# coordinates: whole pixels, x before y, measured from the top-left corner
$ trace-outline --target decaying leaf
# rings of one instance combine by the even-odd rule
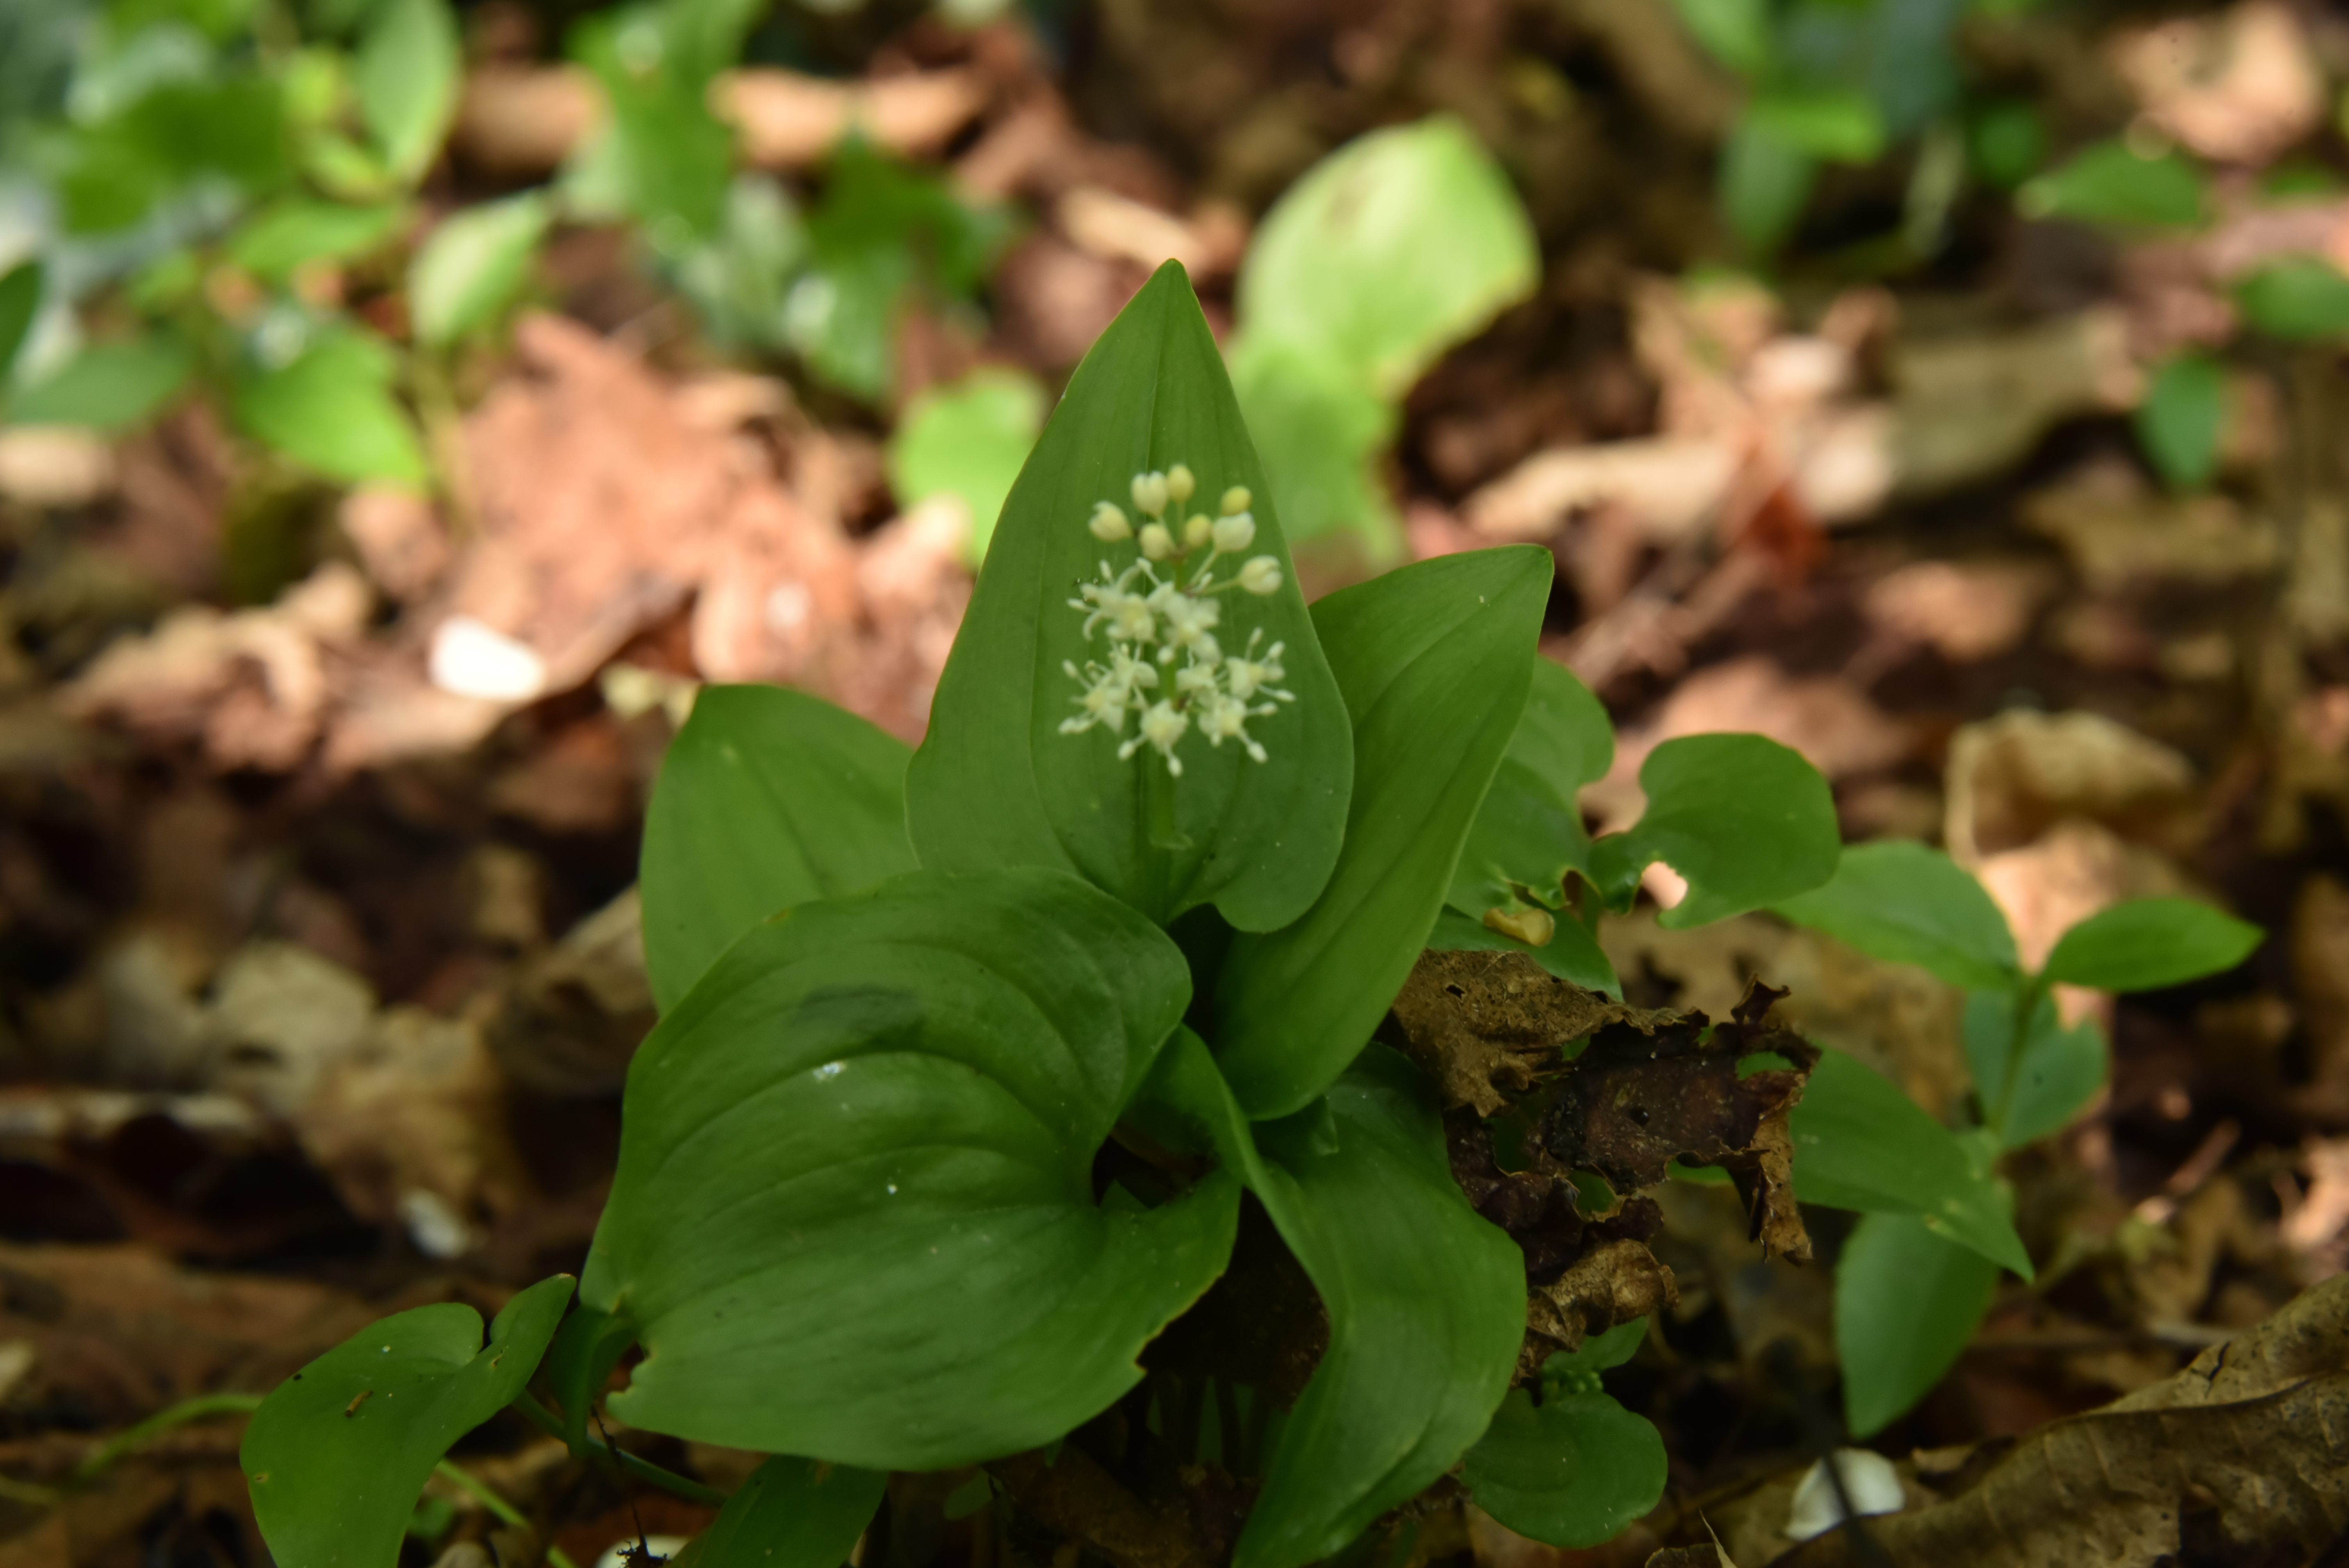
[[[1560,1047],[1610,1023],[1650,1018],[1648,1015],[1554,976],[1523,955],[1496,951],[1423,952],[1392,1007],[1406,1053],[1433,1079],[1449,1104],[1471,1106],[1479,1116],[1493,1116],[1536,1088],[1537,1075],[1557,1067]]]

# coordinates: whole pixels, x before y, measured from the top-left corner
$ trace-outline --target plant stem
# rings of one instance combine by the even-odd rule
[[[532,1528],[527,1518],[488,1485],[445,1457],[436,1464],[434,1473],[469,1495],[503,1522],[527,1530]],[[576,1568],[575,1564],[559,1546],[549,1543],[544,1550],[543,1557],[556,1568]]]
[[[687,1500],[714,1507],[723,1506],[727,1494],[677,1474],[628,1451],[590,1438],[583,1439],[586,1446],[612,1456],[625,1471]],[[545,1432],[568,1440],[568,1433],[562,1419],[526,1392],[512,1402],[512,1408]]]
[[[2027,980],[2017,992],[2015,1010],[2006,1057],[2006,1068],[1994,1105],[1991,1108],[1990,1125],[2003,1142],[2008,1114],[2016,1090],[2024,1048],[2038,1005],[2047,992],[2044,982],[2035,975]]]
[[[198,1396],[173,1405],[106,1440],[73,1470],[74,1480],[81,1481],[91,1480],[123,1457],[163,1433],[188,1423],[219,1415],[252,1413],[263,1402],[263,1395],[226,1393]]]

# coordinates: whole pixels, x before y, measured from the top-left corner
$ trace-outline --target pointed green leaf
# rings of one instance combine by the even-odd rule
[[[1668,1459],[1661,1435],[1652,1424],[1602,1392],[1556,1393],[1536,1408],[1525,1388],[1510,1391],[1485,1433],[1465,1456],[1461,1476],[1475,1503],[1510,1530],[1552,1545],[1577,1549],[1603,1543],[1656,1506],[1667,1480]]]
[[[286,366],[246,382],[235,390],[231,403],[237,423],[246,433],[331,479],[355,484],[375,479],[421,487],[429,474],[412,420],[389,390],[393,366],[388,348],[374,340],[346,335],[328,337]]]
[[[258,1522],[273,1559],[284,1568],[395,1568],[406,1526],[428,1478],[451,1445],[522,1394],[554,1332],[574,1288],[571,1277],[558,1274],[521,1293],[497,1315],[484,1347],[480,1315],[468,1305],[446,1304],[413,1309],[379,1321],[309,1364],[273,1392],[254,1414],[239,1455]]]
[[[418,342],[429,349],[443,349],[495,320],[525,283],[531,262],[553,214],[545,199],[535,191],[470,207],[453,214],[432,232],[416,257],[409,276],[410,308]]]
[[[2023,184],[2017,203],[2027,217],[2066,217],[2085,222],[2119,228],[2185,227],[2199,222],[2206,208],[2208,178],[2192,161],[2172,151],[2145,158],[2117,139],[2085,147],[2059,167]]]
[[[0,277],[0,392],[5,388],[10,372],[38,314],[44,289],[44,269],[39,258],[29,258],[16,264]]]
[[[1172,940],[1125,905],[1062,873],[1025,869],[961,875],[916,871],[863,895],[798,905],[736,942],[648,1037],[630,1066],[617,1172],[583,1283],[583,1303],[629,1318],[647,1353],[610,1408],[631,1424],[698,1440],[883,1469],[933,1470],[1043,1444],[1097,1413],[1138,1381],[1137,1353],[1222,1271],[1236,1224],[1237,1182],[1218,1174],[1164,1207],[1137,1212],[1096,1207],[1090,1181],[1093,1158],[1188,1001],[1188,972]]]
[[[1530,901],[1555,909],[1563,903],[1565,876],[1570,872],[1588,873],[1588,840],[1578,798],[1580,788],[1606,775],[1613,758],[1613,729],[1602,705],[1571,672],[1547,657],[1536,658],[1526,705],[1469,835],[1446,897],[1451,906],[1475,920],[1490,908],[1508,906],[1522,889]]]
[[[1770,906],[1787,920],[1817,929],[1870,955],[1888,962],[1913,964],[1960,987],[1986,988],[2019,985],[2023,976],[2006,917],[1979,882],[1941,851],[1910,841],[1887,841],[1843,849],[1834,876],[1824,885]]]
[[[266,279],[283,279],[308,263],[343,261],[373,251],[391,239],[406,213],[398,204],[356,206],[298,198],[280,201],[240,227],[229,244],[229,256],[236,264]]]
[[[1844,89],[1778,88],[1758,94],[1747,107],[1746,123],[1807,156],[1823,160],[1858,164],[1870,163],[1882,153],[1887,135],[1882,115],[1866,95]]]
[[[183,342],[173,336],[159,334],[142,338],[94,345],[12,401],[6,410],[10,425],[72,424],[104,431],[123,430],[139,424],[166,405],[185,384],[194,368],[194,356]]]
[[[1185,463],[1197,478],[1195,509],[1237,483],[1256,493],[1256,537],[1247,552],[1287,563],[1282,537],[1212,338],[1181,268],[1170,262],[1143,287],[1085,357],[1011,490],[935,700],[929,731],[907,778],[909,829],[925,864],[953,870],[1035,864],[1078,873],[1162,923],[1207,903],[1240,930],[1270,930],[1298,918],[1319,893],[1337,856],[1352,770],[1350,725],[1301,600],[1289,582],[1270,595],[1221,594],[1220,645],[1237,654],[1259,630],[1265,645],[1280,645],[1291,701],[1249,725],[1269,758],[1258,764],[1239,745],[1213,746],[1194,727],[1178,741],[1179,779],[1148,748],[1120,761],[1121,735],[1104,727],[1063,734],[1082,687],[1063,667],[1108,657],[1105,640],[1069,602],[1106,558],[1121,573],[1137,555],[1134,543],[1103,544],[1086,526],[1099,501],[1128,506],[1133,476]]]
[[[647,965],[657,1006],[670,1010],[723,951],[743,934],[785,907],[861,891],[916,865],[905,829],[903,794],[910,748],[876,727],[823,700],[791,689],[754,686],[712,686],[700,689],[690,717],[670,745],[647,808],[640,873]]]
[[[885,1497],[886,1472],[849,1466],[823,1465],[810,1460],[778,1456],[764,1462],[728,1501],[716,1520],[677,1559],[678,1568],[842,1568]]]
[[[1725,222],[1748,253],[1768,253],[1784,242],[1800,220],[1817,175],[1817,165],[1812,158],[1749,117],[1740,119],[1723,148],[1719,173],[1719,201]]]
[[[956,383],[926,390],[909,405],[891,438],[888,451],[889,483],[900,506],[907,510],[936,495],[954,495],[967,506],[972,526],[968,552],[973,562],[982,561],[1005,500],[1042,426],[1049,402],[1043,387],[1026,372],[990,366],[973,372]]]
[[[2109,1055],[2102,1032],[2092,1018],[2065,1027],[2052,998],[2040,992],[2019,1054],[2013,1049],[2019,998],[2011,991],[1975,992],[1967,997],[1962,1027],[1968,1058],[1986,1123],[2005,1148],[2018,1147],[2063,1130],[2102,1088],[2109,1074]]]
[[[1956,1243],[2029,1279],[2033,1272],[1995,1179],[1977,1167],[1960,1140],[1880,1075],[1842,1051],[1824,1050],[1791,1117],[1795,1194],[1801,1201],[1869,1213],[1917,1215]]]
[[[447,0],[380,0],[356,55],[353,76],[363,119],[396,179],[411,183],[435,160],[455,109],[462,66],[457,27]]]
[[[1898,1418],[1932,1389],[1961,1352],[1991,1304],[1998,1276],[1997,1265],[1934,1232],[1914,1215],[1882,1212],[1867,1214],[1844,1243],[1834,1274],[1836,1339],[1842,1367],[1847,1426],[1854,1439],[1865,1439]]]
[[[1213,1000],[1214,1040],[1219,1063],[1251,1117],[1282,1116],[1310,1104],[1362,1049],[1424,945],[1453,876],[1464,841],[1523,709],[1554,562],[1542,548],[1519,546],[1446,556],[1414,564],[1317,602],[1312,615],[1354,723],[1355,779],[1343,850],[1327,886],[1304,917],[1277,932],[1237,935],[1226,955]]]
[[[2226,408],[2225,370],[2209,356],[2189,353],[2171,357],[2157,373],[2136,413],[2136,429],[2141,446],[2167,483],[2178,490],[2197,490],[2208,483],[2215,468]]]
[[[1658,917],[1664,928],[1680,930],[1739,914],[1819,887],[1834,876],[1840,851],[1839,826],[1826,779],[1797,752],[1755,734],[1707,734],[1666,740],[1651,752],[1639,776],[1648,801],[1643,817],[1630,830],[1600,838],[1590,848],[1592,879],[1612,904],[1626,908],[1648,864],[1661,860],[1690,882],[1687,898]]]
[[[2287,342],[2335,338],[2349,332],[2349,276],[2330,260],[2313,256],[2289,256],[2257,270],[2236,287],[2237,304],[2245,321],[2255,330]]]
[[[2044,980],[2120,992],[2162,989],[2230,969],[2249,957],[2265,937],[2262,930],[2203,903],[2178,898],[2139,899],[2111,907],[2067,929],[2047,959]]]

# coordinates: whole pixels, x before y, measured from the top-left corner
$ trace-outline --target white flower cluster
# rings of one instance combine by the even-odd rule
[[[1250,492],[1239,485],[1226,490],[1213,519],[1201,512],[1174,521],[1196,488],[1192,470],[1179,462],[1166,470],[1136,474],[1130,489],[1140,528],[1112,501],[1099,502],[1086,526],[1104,544],[1137,542],[1141,556],[1121,570],[1103,559],[1098,582],[1083,583],[1069,605],[1085,614],[1084,636],[1107,630],[1108,662],[1064,663],[1064,671],[1084,689],[1073,703],[1081,711],[1061,724],[1061,734],[1080,734],[1099,725],[1123,736],[1129,715],[1138,716],[1137,733],[1122,743],[1118,756],[1127,760],[1145,745],[1160,753],[1172,777],[1184,771],[1175,746],[1194,727],[1215,747],[1234,738],[1256,762],[1267,760],[1267,751],[1247,730],[1247,720],[1270,716],[1294,695],[1281,688],[1283,642],[1259,651],[1265,631],[1253,629],[1242,654],[1226,654],[1216,636],[1223,611],[1216,596],[1237,590],[1258,597],[1277,593],[1285,579],[1277,557],[1249,557],[1228,580],[1218,582],[1215,567],[1223,558],[1241,556],[1256,540]]]

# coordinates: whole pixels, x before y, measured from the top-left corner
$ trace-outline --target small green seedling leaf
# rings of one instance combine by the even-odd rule
[[[926,390],[909,405],[890,440],[887,461],[891,488],[900,506],[907,510],[933,497],[948,494],[961,500],[970,516],[969,557],[975,562],[983,560],[1001,510],[1043,424],[1048,408],[1047,392],[1031,375],[992,366],[973,372],[958,382]]]
[[[357,206],[295,198],[278,201],[246,222],[229,242],[228,255],[233,263],[264,279],[282,280],[310,263],[341,262],[370,253],[391,240],[406,213],[395,203]]]
[[[1555,1546],[1575,1549],[1600,1544],[1656,1507],[1667,1480],[1668,1459],[1661,1435],[1651,1422],[1602,1392],[1557,1392],[1535,1407],[1526,1389],[1510,1390],[1483,1437],[1465,1455],[1461,1476],[1475,1503],[1508,1529]],[[1645,1320],[1624,1326],[1641,1331]]]
[[[2237,303],[2246,322],[2257,331],[2289,342],[2334,338],[2349,333],[2349,277],[2329,261],[2315,257],[2289,257],[2255,272],[2236,288]]]
[[[281,1568],[392,1568],[425,1482],[450,1446],[521,1394],[554,1335],[574,1288],[570,1276],[557,1275],[517,1295],[496,1317],[484,1347],[480,1315],[468,1305],[447,1304],[417,1308],[378,1322],[309,1364],[270,1395],[255,1412],[242,1445],[241,1461],[264,1541]]]
[[[1129,907],[1065,873],[1030,869],[959,875],[916,871],[859,895],[798,905],[735,943],[640,1046],[630,1068],[617,1171],[583,1282],[584,1305],[629,1318],[647,1353],[609,1408],[629,1423],[695,1439],[882,1469],[944,1469],[1041,1445],[1096,1415],[1140,1379],[1135,1357],[1222,1272],[1237,1224],[1237,1181],[1220,1171],[1154,1210],[1113,1212],[1094,1203],[1092,1162],[1188,1002],[1188,971],[1172,940]]]
[[[1721,64],[1742,76],[1755,77],[1767,70],[1774,54],[1769,0],[1673,0],[1673,8],[1689,33]]]
[[[44,269],[39,258],[29,258],[17,263],[0,277],[0,391],[5,388],[9,376],[37,315],[44,292]]]
[[[103,431],[119,431],[140,425],[171,400],[186,383],[194,367],[193,355],[181,340],[163,334],[142,338],[98,344],[85,349],[57,371],[29,387],[7,406],[7,422],[19,425],[75,425]]]
[[[1997,1265],[1935,1232],[1914,1215],[1882,1212],[1866,1214],[1843,1245],[1834,1275],[1836,1342],[1843,1374],[1847,1423],[1854,1439],[1864,1439],[1894,1421],[1930,1392],[1956,1361],[1990,1305],[1999,1277]]]
[[[1766,255],[1785,242],[1800,218],[1816,178],[1816,160],[1747,116],[1736,126],[1723,148],[1719,177],[1719,199],[1725,222],[1748,253]]]
[[[1759,94],[1748,107],[1746,124],[1807,156],[1820,160],[1858,164],[1872,162],[1882,154],[1888,138],[1883,119],[1875,104],[1859,93],[1838,89],[1780,88]]]
[[[1830,791],[1824,779],[1800,754],[1756,734],[1708,734],[1665,740],[1651,752],[1640,771],[1647,810],[1631,830],[1598,839],[1590,851],[1591,879],[1614,908],[1628,908],[1646,866],[1661,860],[1690,883],[1686,899],[1659,917],[1667,929],[1682,929],[1743,913],[1819,887],[1834,876],[1840,852],[1840,834]]]
[[[2023,184],[2017,203],[2027,217],[2066,217],[2088,223],[2121,228],[2186,227],[2200,222],[2206,209],[2206,176],[2191,160],[2173,152],[2144,158],[2116,139],[2085,147],[2059,167]]]
[[[348,333],[327,337],[280,369],[266,372],[235,388],[231,403],[236,422],[247,434],[328,478],[351,484],[377,480],[421,488],[429,474],[414,424],[389,390],[394,366],[389,349],[377,340]]]
[[[1969,1062],[1987,1126],[2004,1148],[2016,1148],[2063,1130],[2102,1088],[2109,1073],[2109,1056],[2101,1030],[2091,1018],[2064,1027],[2053,999],[2040,993],[2019,1055],[2013,1048],[2019,1001],[2013,991],[1975,992],[1967,998],[1961,1028]]]
[[[1233,927],[1258,932],[1289,924],[1313,903],[1338,856],[1353,770],[1351,724],[1288,565],[1284,542],[1210,332],[1179,265],[1169,263],[1141,290],[1083,360],[1011,490],[935,699],[928,734],[907,775],[908,826],[924,864],[954,870],[1030,863],[1073,872],[1164,923],[1201,904],[1214,904]],[[1102,572],[1137,573],[1138,542],[1098,538],[1088,524],[1102,504],[1129,508],[1136,474],[1189,468],[1202,514],[1218,510],[1227,486],[1252,491],[1251,539],[1242,555],[1270,562],[1269,593],[1220,593],[1212,633],[1226,655],[1275,659],[1292,701],[1257,700],[1247,731],[1267,758],[1185,726],[1169,745],[1181,776],[1142,738],[1143,714],[1120,709],[1116,723],[1086,724],[1084,667],[1112,659],[1112,625],[1071,603]],[[1154,662],[1135,707],[1176,696],[1177,665]],[[1146,630],[1174,634],[1152,611]]]
[[[1977,880],[1941,851],[1910,841],[1889,841],[1843,849],[1835,874],[1826,884],[1771,906],[1787,920],[1819,930],[1871,956],[1889,962],[1913,964],[1960,987],[1986,988],[2019,985],[2023,977],[2012,934],[2002,912]]]
[[[1302,541],[1349,530],[1361,542],[1373,563],[1388,563],[1400,552],[1401,527],[1377,463],[1399,427],[1399,410],[1342,366],[1277,336],[1257,334],[1235,342],[1229,358],[1235,393],[1272,481],[1274,500],[1292,536]]]
[[[640,870],[647,965],[657,1005],[667,1013],[732,942],[781,909],[863,890],[916,865],[905,827],[904,788],[911,748],[867,721],[802,692],[755,686],[712,686],[699,691],[691,716],[668,748],[648,805]]]
[[[1589,841],[1577,797],[1581,787],[1604,776],[1613,761],[1613,729],[1602,705],[1575,676],[1548,658],[1537,657],[1525,709],[1469,834],[1447,894],[1447,904],[1474,920],[1522,896],[1550,909],[1561,906],[1568,872],[1587,873]]]
[[[1589,929],[1570,912],[1518,912],[1518,921],[1537,923],[1546,914],[1553,925],[1549,941],[1538,944],[1512,935],[1447,906],[1440,913],[1423,945],[1435,951],[1494,951],[1524,953],[1548,972],[1583,988],[1620,998],[1620,981]]]
[[[886,1472],[780,1455],[767,1460],[727,1501],[715,1521],[678,1556],[677,1568],[838,1568],[846,1562],[885,1494]]]
[[[444,350],[468,335],[491,324],[521,289],[552,215],[546,198],[535,192],[525,192],[504,200],[475,205],[452,215],[431,232],[415,259],[409,276],[410,310],[418,342],[429,349]]]
[[[1362,1049],[1423,948],[1450,885],[1464,841],[1523,710],[1554,563],[1539,547],[1519,546],[1445,556],[1405,567],[1317,602],[1312,617],[1354,723],[1355,780],[1343,849],[1325,890],[1302,918],[1275,932],[1237,935],[1226,953],[1213,997],[1214,1039],[1221,1068],[1251,1117],[1282,1117],[1310,1104]]]
[[[1789,1120],[1795,1149],[1795,1190],[1800,1201],[1869,1213],[1918,1215],[1957,1243],[2028,1279],[2033,1268],[2009,1216],[2007,1202],[1992,1177],[1979,1169],[1961,1141],[1881,1076],[1845,1052],[1824,1050]]]
[[[2176,490],[2195,490],[2207,485],[2215,469],[2226,409],[2226,377],[2220,366],[2208,356],[2188,352],[2171,358],[2157,374],[2136,414],[2136,429],[2141,446],[2166,482]]]
[[[2249,956],[2263,939],[2261,929],[2201,903],[2182,898],[2133,900],[2104,911],[2067,929],[2050,954],[2043,976],[2045,981],[2121,992],[2161,989],[2231,969]]]
[[[363,119],[392,176],[403,183],[412,183],[436,158],[455,110],[462,64],[455,18],[446,0],[379,0],[357,53],[352,75]]]

